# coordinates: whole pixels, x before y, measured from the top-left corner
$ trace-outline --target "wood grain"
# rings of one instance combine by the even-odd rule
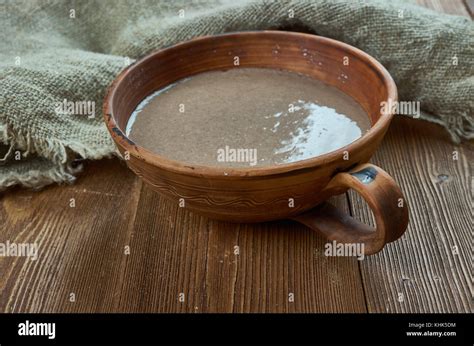
[[[242,312],[337,311],[360,312],[365,311],[365,305],[358,267],[355,259],[340,258],[328,259],[320,252],[325,241],[306,228],[295,223],[279,222],[256,224],[234,224],[210,220],[192,213],[164,199],[144,185],[138,207],[131,248],[138,253],[130,256],[125,266],[125,278],[118,311],[173,312]],[[343,196],[335,200],[340,207],[347,209],[347,202]],[[294,302],[289,301],[289,293],[295,294]],[[329,294],[332,298],[326,299]]]
[[[239,261],[235,291],[234,312],[366,312],[366,308],[357,260],[353,258],[333,257],[324,256],[324,245],[327,241],[303,226],[289,222],[276,222],[264,224],[258,228],[247,226],[239,231],[239,243],[242,249]],[[331,203],[348,212],[345,196],[340,196],[331,199]],[[289,302],[289,296],[292,292],[295,301]]]
[[[122,163],[112,160],[91,164],[77,185],[52,187],[40,192],[22,190],[12,191],[2,199],[1,214],[7,231],[1,234],[0,242],[38,242],[40,257],[35,261],[19,257],[0,257],[0,306],[3,312],[214,312],[281,311],[362,312],[366,311],[359,269],[355,258],[328,258],[322,255],[323,239],[307,228],[293,222],[281,222],[258,224],[233,224],[209,220],[189,212],[165,200],[142,184]],[[347,200],[342,195],[332,201],[348,211]],[[75,198],[76,207],[69,207],[70,198]],[[75,302],[69,301],[71,292],[75,294]],[[294,293],[294,302],[289,301],[289,293]],[[180,301],[181,292],[185,300]],[[126,245],[130,251],[125,253]]]
[[[371,257],[360,264],[369,312],[472,312],[472,298],[473,291],[470,264],[470,258],[472,251],[472,194],[468,193],[472,178],[469,164],[474,158],[471,145],[456,146],[452,145],[442,129],[437,125],[400,118],[393,122],[391,128],[382,145],[371,161],[387,170],[401,186],[408,200],[411,215],[409,227],[405,235],[400,241],[390,244],[383,253]],[[419,3],[436,10],[459,15],[468,15],[461,1],[434,1],[420,0]],[[363,221],[373,223],[373,216],[365,203],[356,195],[349,192],[352,214]],[[458,160],[453,160],[453,152],[459,152]]]
[[[2,199],[0,214],[2,221],[1,243],[37,243],[39,255],[37,260],[33,261],[24,257],[0,257],[0,310],[8,312],[113,311],[118,287],[121,280],[121,269],[125,260],[124,246],[128,244],[133,220],[138,199],[137,188],[141,184],[125,166],[116,160],[104,160],[101,164],[90,165],[86,179],[80,179],[76,185],[54,186],[39,192],[17,189],[5,195]],[[75,294],[75,302],[70,301],[70,293]],[[75,207],[71,207],[71,199],[74,199]]]
[[[410,224],[404,236],[399,241],[389,244],[382,253],[367,258],[361,263],[361,267],[369,312],[469,312],[472,308],[472,283],[469,266],[472,249],[472,211],[469,206],[473,204],[468,192],[471,178],[469,162],[473,162],[474,156],[472,150],[467,146],[457,147],[435,135],[440,132],[438,126],[400,118],[395,121],[383,144],[372,160],[376,164],[384,167],[399,183],[407,197],[410,210]],[[357,195],[350,193],[350,202],[353,214],[364,222],[373,221],[370,211],[365,204]],[[459,152],[459,160],[453,160],[453,151]]]

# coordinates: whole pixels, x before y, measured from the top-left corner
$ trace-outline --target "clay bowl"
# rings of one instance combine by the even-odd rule
[[[155,52],[134,63],[119,74],[108,90],[103,109],[108,130],[131,170],[153,189],[175,203],[184,203],[186,208],[214,219],[236,222],[259,222],[289,218],[305,224],[332,240],[345,243],[364,243],[366,255],[380,251],[385,244],[400,237],[406,229],[408,221],[408,209],[400,190],[391,177],[379,167],[367,163],[381,142],[393,116],[391,111],[381,112],[381,102],[397,102],[397,88],[392,78],[382,65],[363,51],[338,41],[313,35],[278,31],[244,32],[197,38]],[[240,67],[252,67],[282,69],[304,74],[338,88],[359,102],[370,116],[371,129],[359,139],[343,148],[320,156],[292,163],[265,167],[231,168],[191,165],[171,160],[145,149],[124,136],[127,121],[138,104],[151,93],[183,78],[206,71],[228,69]],[[351,188],[361,194],[373,211],[377,226],[373,228],[358,221],[324,201],[331,196],[343,193]],[[239,56],[240,66],[234,66],[234,56]]]

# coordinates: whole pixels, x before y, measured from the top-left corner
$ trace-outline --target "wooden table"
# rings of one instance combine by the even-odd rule
[[[0,311],[13,312],[467,312],[472,311],[472,182],[473,142],[456,147],[439,126],[397,116],[372,162],[386,169],[400,185],[409,202],[411,221],[404,237],[388,246],[380,253],[362,261],[352,258],[323,256],[324,240],[305,227],[289,221],[260,224],[230,224],[206,219],[169,203],[146,187],[117,159],[90,163],[75,185],[50,187],[39,192],[15,189],[3,195],[0,205],[0,242],[39,243],[39,258],[35,261],[21,257],[0,257]],[[364,222],[373,222],[371,212],[359,197],[350,192],[331,200]],[[424,5],[453,14],[468,15],[469,2],[442,0],[419,0]],[[458,152],[458,160],[453,159],[453,152]]]

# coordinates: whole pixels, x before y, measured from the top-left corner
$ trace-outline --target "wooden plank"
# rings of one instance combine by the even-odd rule
[[[6,195],[2,201],[0,214],[5,221],[7,232],[3,233],[0,242],[19,242],[38,241],[40,248],[40,258],[36,261],[10,257],[0,258],[1,284],[0,305],[4,311],[40,312],[213,312],[276,311],[362,312],[366,310],[357,260],[350,258],[328,258],[322,255],[325,241],[308,229],[295,223],[285,221],[253,225],[224,223],[206,219],[173,205],[142,185],[122,164],[112,160],[92,164],[77,185],[52,187],[40,192],[19,189]],[[332,201],[348,211],[346,196],[339,196]],[[75,198],[76,208],[69,208],[70,198]],[[71,292],[75,294],[75,303],[69,301]],[[184,293],[184,301],[180,302],[180,293]],[[289,298],[290,292],[294,295],[294,303]],[[125,246],[129,246],[129,254],[125,254]]]
[[[472,223],[468,193],[470,177],[469,162],[472,162],[472,145],[468,144],[458,147],[452,145],[441,127],[413,120],[396,118],[382,146],[372,161],[390,172],[399,183],[409,202],[411,214],[411,223],[404,238],[397,243],[389,245],[385,251],[361,264],[369,312],[470,312],[472,308],[470,300],[473,290],[469,272],[469,260]],[[459,15],[468,15],[461,1],[427,0],[419,0],[418,3],[436,10]],[[373,224],[373,217],[365,202],[350,192],[351,206],[356,217]],[[453,152],[459,152],[459,160],[453,160]]]
[[[453,146],[444,132],[439,126],[409,119],[396,118],[393,123],[381,147],[372,160],[390,173],[399,183],[409,202],[412,220],[405,236],[398,242],[388,245],[383,252],[360,263],[369,312],[470,312],[472,308],[470,300],[473,290],[469,272],[469,260],[472,223],[470,218],[468,194],[470,174],[468,164],[473,161],[472,146],[468,144],[460,147]],[[461,1],[441,0],[418,0],[418,4],[446,13],[467,16],[468,12]],[[352,214],[361,220],[374,225],[372,212],[361,198],[350,191],[349,196]],[[460,152],[459,161],[451,160],[454,151]]]
[[[341,311],[362,312],[366,310],[357,260],[345,258],[329,259],[321,255],[324,241],[304,227],[286,221],[258,224],[233,224],[209,220],[170,203],[144,186],[138,208],[131,247],[136,250],[137,255],[131,255],[126,265],[124,285],[118,311],[197,312],[219,312],[270,311],[274,312],[299,311]],[[347,208],[345,195],[335,199],[339,206]],[[294,302],[289,301],[290,293],[294,294]]]
[[[57,312],[78,311],[82,312],[105,311],[113,311],[116,305],[117,288],[121,283],[121,269],[125,260],[124,245],[129,243],[130,233],[141,184],[135,176],[116,160],[106,160],[91,164],[87,171],[87,176],[80,178],[75,185],[52,186],[40,192],[18,189],[5,194],[0,205],[2,228],[0,235],[0,243],[34,243],[38,244],[39,258],[33,261],[24,257],[0,257],[0,312]],[[71,207],[71,199],[74,199],[75,207]],[[75,302],[70,301],[74,293]]]
[[[241,251],[239,258],[234,307],[234,312],[367,312],[358,267],[358,261],[354,258],[328,257],[324,255],[324,245],[327,241],[307,228],[298,224],[289,222],[274,222],[264,224],[260,226],[248,225],[242,228],[239,235],[239,244]],[[346,195],[332,198],[332,203],[348,212]],[[291,293],[294,301],[289,300]]]
[[[469,312],[471,308],[472,286],[470,275],[470,258],[472,250],[472,212],[469,208],[472,203],[472,197],[468,193],[471,182],[469,163],[474,160],[472,148],[468,145],[454,146],[440,127],[436,125],[405,118],[397,117],[393,123],[381,147],[371,161],[384,168],[399,184],[407,199],[410,210],[410,223],[406,234],[398,241],[389,245],[382,252],[363,261],[361,267],[369,312]],[[352,210],[355,216],[366,222],[374,223],[372,215],[366,204],[355,193],[349,192]],[[459,160],[453,160],[453,152],[458,152]]]
[[[125,265],[124,285],[119,292],[120,301],[116,311],[155,312],[198,312],[206,305],[205,282],[207,253],[209,238],[208,221],[172,204],[147,188],[143,186],[138,206],[134,227],[133,236],[130,243],[131,253]]]

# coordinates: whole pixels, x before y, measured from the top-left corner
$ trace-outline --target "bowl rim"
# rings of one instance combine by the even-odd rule
[[[126,76],[132,73],[147,61],[154,59],[163,52],[197,44],[203,41],[211,40],[217,37],[236,37],[244,35],[258,35],[264,37],[286,37],[290,36],[294,39],[303,37],[312,39],[324,44],[333,46],[340,49],[345,50],[356,56],[376,72],[387,90],[387,97],[386,102],[398,102],[398,94],[396,85],[390,74],[383,65],[370,55],[359,49],[343,42],[321,36],[306,33],[272,30],[262,30],[260,31],[244,31],[202,36],[160,49],[144,56],[122,70],[108,87],[103,104],[103,115],[107,128],[115,143],[132,156],[147,163],[165,170],[181,174],[202,177],[230,179],[235,178],[261,176],[267,176],[320,167],[341,160],[345,151],[354,152],[360,150],[374,140],[387,129],[394,115],[393,111],[382,113],[374,125],[361,137],[345,146],[330,152],[310,158],[289,163],[275,165],[234,167],[197,165],[171,159],[153,152],[135,143],[126,136],[116,123],[113,113],[113,102],[116,91]]]

